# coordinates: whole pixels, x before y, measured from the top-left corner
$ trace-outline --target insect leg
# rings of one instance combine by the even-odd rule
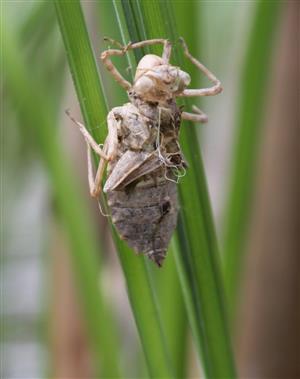
[[[110,160],[112,160],[116,157],[118,150],[118,129],[121,123],[121,122],[120,118],[119,120],[116,119],[116,115],[114,111],[115,107],[114,109],[110,111],[107,117],[108,132],[108,136],[105,143],[107,143],[107,154]]]
[[[177,96],[181,97],[204,96],[212,96],[222,92],[223,89],[222,89],[220,81],[216,78],[214,74],[209,71],[206,67],[195,58],[191,55],[185,42],[183,38],[180,38],[180,41],[183,47],[184,53],[187,58],[201,71],[207,76],[209,80],[211,80],[214,85],[212,87],[200,89],[185,89],[182,93]]]
[[[78,126],[80,131],[83,135],[87,143],[94,151],[97,154],[102,158],[106,160],[109,160],[109,158],[103,151],[88,131],[85,126],[76,120],[71,116],[69,111],[67,109],[66,113],[74,123]]]
[[[165,40],[164,45],[162,56],[162,59],[166,62],[164,63],[168,64],[170,59],[172,49],[172,45],[170,41],[169,40]]]
[[[102,179],[104,174],[105,167],[107,163],[107,161],[102,158],[100,159],[95,178],[94,179],[93,168],[92,159],[91,148],[89,144],[87,142],[87,151],[88,173],[88,178],[90,193],[92,197],[97,197],[100,195],[102,187],[101,186]]]
[[[88,151],[87,149],[88,169],[88,177],[89,183],[90,193],[92,197],[98,197],[101,192],[102,188],[101,186],[105,168],[107,163],[105,159],[101,158],[98,166],[95,178],[94,179],[92,160],[91,151],[91,147],[87,142]],[[121,121],[117,121],[112,110],[108,115],[107,119],[108,125],[108,135],[105,141],[103,148],[104,153],[108,156],[110,160],[114,159],[117,153],[118,143],[118,138],[117,134],[118,124]]]
[[[181,115],[182,119],[187,120],[194,122],[206,123],[208,120],[208,116],[197,107],[196,106],[192,106],[194,107],[192,108],[195,113],[184,112],[183,111]]]
[[[131,43],[131,42],[124,46],[117,41],[113,39],[106,37],[103,39],[119,47],[122,51],[126,51],[130,49],[140,48],[146,46],[158,44],[160,44],[164,45],[164,48],[170,49],[171,42],[169,40],[160,38],[146,40],[133,43]]]
[[[100,57],[107,69],[118,83],[127,91],[128,90],[132,87],[132,84],[124,78],[114,65],[111,60],[111,56],[124,56],[127,50],[127,47],[125,47],[121,50],[117,49],[109,49],[102,52]],[[115,41],[112,42],[115,43]]]
[[[163,49],[162,58],[165,62],[167,65],[169,62],[169,61],[171,54],[172,45],[170,41],[166,39],[152,39],[150,40],[146,40],[135,43],[128,45],[128,49],[134,49],[157,44],[161,44],[163,45]]]

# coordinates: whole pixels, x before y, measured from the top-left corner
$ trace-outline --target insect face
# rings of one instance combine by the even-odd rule
[[[146,100],[150,101],[165,100],[172,98],[182,92],[190,83],[190,76],[185,72],[176,67],[169,64],[166,64],[162,58],[154,55],[149,54],[142,58],[137,67],[134,84],[133,88],[137,94]]]

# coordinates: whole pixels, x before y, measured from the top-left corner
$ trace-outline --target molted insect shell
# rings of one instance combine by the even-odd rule
[[[161,267],[165,257],[170,240],[176,226],[178,209],[177,188],[175,171],[185,166],[178,142],[178,135],[181,118],[181,111],[176,105],[175,101],[171,101],[166,108],[160,108],[144,101],[134,95],[132,100],[136,105],[130,103],[118,108],[113,109],[110,114],[114,114],[117,118],[122,120],[118,136],[120,142],[118,147],[119,153],[117,158],[108,165],[108,178],[104,187],[111,212],[112,220],[121,238],[138,253],[144,254]],[[132,150],[133,140],[135,148]],[[139,146],[135,143],[139,140]],[[137,136],[142,138],[136,140]]]
[[[145,254],[160,267],[164,260],[169,242],[176,225],[178,208],[177,193],[177,183],[180,177],[184,176],[187,166],[181,151],[178,138],[181,118],[197,122],[207,122],[207,116],[195,106],[194,113],[184,112],[176,104],[176,97],[205,96],[214,95],[222,91],[220,82],[206,67],[190,54],[185,41],[181,38],[184,54],[213,84],[211,88],[197,89],[187,89],[191,79],[189,74],[169,63],[172,45],[167,39],[154,39],[133,43],[123,46],[118,42],[108,38],[111,43],[118,46],[119,50],[109,49],[101,54],[102,61],[116,81],[127,91],[130,102],[110,110],[107,119],[109,133],[101,149],[83,125],[72,119],[78,125],[88,144],[88,163],[90,192],[93,197],[97,197],[101,191],[101,185],[106,162],[108,169],[108,177],[103,189],[106,194],[111,211],[112,220],[123,239],[139,253]],[[133,84],[126,80],[113,64],[111,57],[117,55],[124,55],[128,50],[163,43],[162,57],[151,54],[144,56],[138,64]],[[92,178],[91,148],[101,157],[95,179]]]

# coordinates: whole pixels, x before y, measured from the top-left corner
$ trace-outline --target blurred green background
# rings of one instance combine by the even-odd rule
[[[81,1],[83,20],[78,1],[5,1],[1,2],[1,317],[1,378],[14,378],[179,377],[234,377],[230,346],[232,342],[237,376],[244,378],[300,378],[299,354],[299,176],[299,3],[295,1],[103,1]],[[221,79],[224,91],[220,96],[201,99],[201,108],[209,117],[209,123],[193,129],[199,139],[191,141],[189,131],[183,131],[183,149],[188,158],[196,143],[202,153],[205,177],[197,155],[181,186],[182,216],[164,268],[157,270],[114,240],[106,218],[101,216],[97,202],[90,199],[88,188],[85,145],[76,128],[65,114],[67,108],[77,120],[84,120],[100,143],[106,132],[105,110],[126,103],[127,97],[101,65],[99,53],[107,48],[102,37],[109,36],[121,42],[149,37],[185,36],[191,52]],[[221,258],[211,262],[212,273],[219,270],[223,279],[197,269],[191,274],[191,258],[197,267],[206,262],[203,243],[195,228],[202,221],[211,245],[217,245],[213,235],[215,227],[219,248],[207,248],[207,254],[218,253]],[[85,32],[83,18],[101,77],[101,85],[75,71],[91,63],[93,58],[80,39]],[[199,215],[197,206],[191,208],[196,195],[189,182],[195,175],[205,215]],[[128,61],[117,60],[116,64],[128,79],[134,70],[134,55]],[[185,60],[184,69],[192,73],[192,86],[208,84]],[[86,99],[80,91],[91,88],[83,117],[80,112]],[[73,67],[78,99],[68,64]],[[220,320],[213,313],[219,306],[222,310]],[[206,187],[207,183],[210,202],[206,198]],[[179,50],[175,45],[176,64]],[[209,214],[211,205],[214,225]]]

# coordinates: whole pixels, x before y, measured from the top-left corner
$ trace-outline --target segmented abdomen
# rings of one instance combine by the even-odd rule
[[[164,178],[160,178],[156,186],[152,180],[147,182],[140,182],[134,187],[129,186],[120,191],[111,191],[107,193],[108,204],[111,209],[112,220],[122,239],[126,240],[129,246],[133,248],[136,252],[145,254],[160,267],[166,255],[167,250],[171,237],[176,226],[178,209],[177,190],[177,184]]]

